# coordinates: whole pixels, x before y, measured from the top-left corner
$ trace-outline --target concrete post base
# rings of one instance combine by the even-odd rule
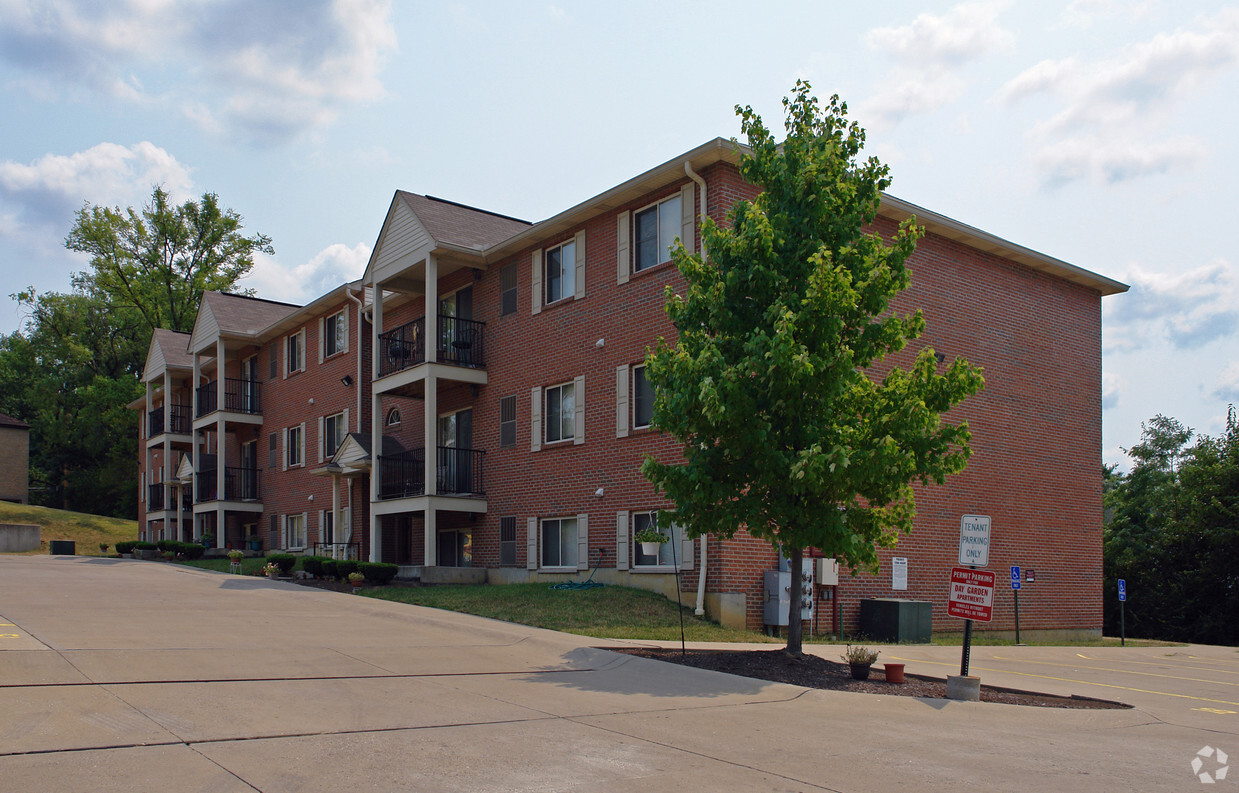
[[[979,701],[980,685],[980,677],[972,676],[962,676],[956,675],[947,677],[947,688],[946,695],[948,699],[964,701]]]

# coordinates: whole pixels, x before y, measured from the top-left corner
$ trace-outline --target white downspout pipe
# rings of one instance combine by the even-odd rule
[[[707,535],[703,534],[700,538],[700,565],[695,612],[697,616],[705,616],[704,601],[707,572]],[[700,220],[704,221],[707,216],[707,185],[704,179],[694,171],[689,161],[685,161],[684,166],[685,173],[698,186],[700,193]],[[701,254],[703,261],[707,257],[703,241],[701,248]]]

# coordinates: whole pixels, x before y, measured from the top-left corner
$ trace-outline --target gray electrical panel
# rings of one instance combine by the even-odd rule
[[[763,622],[767,625],[787,626],[789,622],[791,573],[772,570],[764,573],[763,600]],[[804,559],[802,563],[801,616],[802,621],[809,621],[813,619],[816,600],[814,596],[814,559]]]

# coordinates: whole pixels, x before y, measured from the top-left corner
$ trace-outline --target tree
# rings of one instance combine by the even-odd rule
[[[91,255],[90,270],[75,276],[74,285],[81,292],[107,297],[115,309],[133,309],[142,319],[148,340],[154,328],[191,331],[203,291],[228,291],[254,267],[254,253],[273,254],[270,237],[260,234],[248,237],[241,234],[242,217],[232,210],[222,210],[215,193],[203,193],[200,202],[188,201],[179,206],[171,206],[167,192],[155,186],[150,201],[140,212],[88,205],[77,212],[74,226],[64,242],[69,249]]]
[[[737,108],[751,153],[741,153],[740,173],[763,192],[752,202],[736,203],[726,228],[704,219],[701,232],[706,259],[677,245],[671,257],[687,282],[683,296],[667,288],[667,311],[679,335],[673,346],[661,340],[647,358],[647,375],[655,387],[654,424],[683,442],[683,463],[644,460],[642,471],[675,505],[677,519],[693,537],[708,533],[730,538],[740,527],[780,548],[791,561],[791,603],[800,603],[802,557],[805,548],[816,547],[855,570],[877,568],[877,547],[890,547],[911,528],[914,514],[913,482],[941,484],[947,475],[962,470],[970,454],[967,424],[943,424],[939,415],[982,387],[981,371],[958,359],[941,374],[932,349],[922,349],[909,370],[894,368],[879,380],[865,370],[924,332],[921,313],[901,316],[889,311],[890,300],[910,283],[905,263],[923,231],[908,220],[889,241],[868,229],[888,183],[888,169],[873,158],[859,162],[865,136],[836,95],[823,113],[807,82],[797,81],[793,97],[784,99],[787,139],[778,144],[751,107]],[[801,623],[790,618],[787,652],[800,655]]]

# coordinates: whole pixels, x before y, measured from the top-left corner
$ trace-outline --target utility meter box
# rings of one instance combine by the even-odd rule
[[[789,624],[791,577],[791,573],[772,570],[764,573],[763,600],[763,623],[767,625],[787,626]],[[814,580],[815,566],[812,559],[803,559],[802,564],[802,578],[800,612],[802,621],[812,621],[816,602],[814,596]]]
[[[838,586],[839,566],[837,561],[832,558],[816,558],[817,568],[816,583],[821,586]]]

